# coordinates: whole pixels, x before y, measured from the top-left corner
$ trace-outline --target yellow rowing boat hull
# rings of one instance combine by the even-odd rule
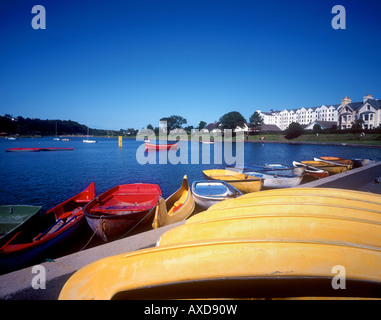
[[[195,202],[190,190],[187,176],[186,174],[183,178],[182,184],[180,188],[166,199],[161,198],[156,208],[155,215],[153,221],[153,229],[157,228],[178,222],[187,219],[193,212],[195,208]]]
[[[234,171],[225,169],[213,169],[211,170],[204,170],[203,173],[204,177],[209,180],[222,180],[228,183],[239,190],[244,193],[248,193],[260,191],[263,186],[263,179]]]
[[[334,297],[339,294],[349,297],[381,297],[381,196],[363,192],[335,189],[297,188],[264,191],[245,195],[213,205],[208,210],[189,218],[185,224],[168,231],[162,237],[157,247],[106,258],[93,263],[81,269],[70,278],[61,291],[60,299],[151,299],[219,297],[256,297],[261,298],[321,296]],[[346,290],[333,290],[332,279],[337,275],[337,266],[345,268]]]
[[[336,164],[338,165],[333,164],[329,164],[321,161],[300,161],[300,162],[309,166],[310,166],[328,171],[330,175],[340,173],[345,172],[351,169],[351,166],[349,165]]]

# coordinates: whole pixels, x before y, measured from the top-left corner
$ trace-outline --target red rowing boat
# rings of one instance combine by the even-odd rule
[[[162,194],[160,187],[155,184],[136,183],[117,186],[105,192],[100,196],[95,198],[86,205],[83,210],[87,221],[92,230],[101,238],[105,241],[108,241],[125,235],[133,228],[139,224],[143,225],[152,220],[159,198]]]
[[[56,148],[52,147],[54,148],[14,148],[6,149],[7,152],[31,152],[48,151],[71,151],[75,149],[73,148]]]
[[[95,197],[95,192],[94,181],[85,190],[60,204],[50,209],[43,214],[39,214],[32,217],[18,227],[14,229],[0,240],[0,273],[8,272],[28,265],[41,259],[54,248],[66,240],[82,226],[85,226],[84,221],[85,221],[82,207]]]
[[[166,144],[155,144],[147,143],[146,141],[145,146],[146,150],[168,150],[170,149],[174,150],[178,149],[178,143]]]

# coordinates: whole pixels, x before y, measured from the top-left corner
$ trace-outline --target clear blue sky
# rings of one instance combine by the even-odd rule
[[[160,118],[176,114],[185,117],[190,125],[197,126],[200,121],[213,122],[229,111],[239,111],[247,120],[256,109],[264,111],[339,103],[344,96],[349,96],[354,101],[360,101],[368,93],[381,100],[381,5],[379,0],[352,1],[344,0],[337,1],[299,0],[283,1],[197,0],[87,0],[83,1],[57,0],[0,0],[0,114],[46,119],[74,120],[95,128],[111,129],[130,128],[140,129],[148,124],[157,126]],[[46,30],[35,30],[31,27],[32,7],[37,4],[44,5],[46,10]],[[335,30],[331,27],[332,7],[338,3],[346,8],[346,30]]]

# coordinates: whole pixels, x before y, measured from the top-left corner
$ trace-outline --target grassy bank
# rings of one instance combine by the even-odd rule
[[[314,134],[308,134],[302,135],[297,138],[290,140],[285,139],[283,134],[276,135],[278,134],[259,135],[249,136],[249,141],[260,141],[263,135],[265,141],[270,141],[289,142],[294,141],[307,142],[330,143],[346,143],[366,145],[381,145],[381,134],[366,134],[365,137],[360,138],[359,134],[351,133],[347,133],[343,134],[320,134],[317,136]]]

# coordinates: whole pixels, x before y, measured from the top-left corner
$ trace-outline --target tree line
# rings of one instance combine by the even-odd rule
[[[4,135],[40,136],[67,135],[87,135],[87,126],[71,120],[47,120],[24,118],[21,116],[14,117],[8,113],[3,116],[0,116],[0,132]],[[117,131],[111,130],[93,129],[89,128],[89,134],[97,136],[118,135],[122,132],[126,135],[129,131],[131,134],[131,129]],[[137,130],[132,129],[135,136]]]

